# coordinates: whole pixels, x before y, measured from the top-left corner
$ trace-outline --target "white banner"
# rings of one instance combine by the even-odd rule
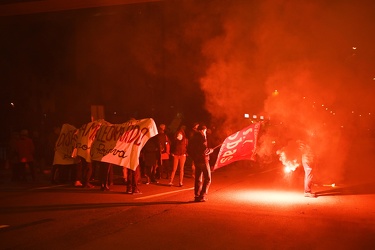
[[[110,163],[128,168],[134,170],[138,167],[140,152],[148,139],[154,136],[158,133],[156,125],[152,118],[146,118],[148,119],[136,120],[131,120],[122,124],[102,124],[99,130],[97,131],[95,139],[92,144],[91,151],[91,158],[92,160]]]
[[[76,144],[76,135],[77,129],[73,126],[69,124],[63,124],[59,137],[55,145],[55,152],[53,164],[56,165],[69,165],[77,163],[75,159],[71,157],[73,152],[74,147]]]
[[[102,124],[108,125],[110,124],[102,119],[100,120],[94,121],[83,125],[77,130],[76,135],[77,135],[75,148],[76,152],[75,151],[76,156],[80,156],[86,160],[87,162],[91,162],[91,157],[90,153],[92,144],[94,140],[96,137],[97,132],[100,128]]]

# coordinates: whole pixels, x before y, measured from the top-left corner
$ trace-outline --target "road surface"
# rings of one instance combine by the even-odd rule
[[[32,183],[21,184],[4,181],[0,186],[1,205],[0,210],[0,239],[1,249],[235,249],[375,249],[375,182],[335,184],[334,187],[321,183],[313,188],[320,195],[316,198],[303,198],[303,189],[302,176],[286,177],[279,168],[261,168],[252,166],[245,162],[224,167],[214,172],[207,202],[193,202],[193,181],[191,177],[185,179],[184,187],[168,186],[168,180],[162,179],[159,184],[139,185],[143,194],[135,195],[125,194],[125,185],[114,185],[111,192],[101,192],[98,187],[91,189],[76,188],[70,185],[50,185],[47,178]]]

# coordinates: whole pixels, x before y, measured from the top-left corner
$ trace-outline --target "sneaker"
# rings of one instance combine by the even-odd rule
[[[179,187],[182,187],[183,185],[183,183],[181,183],[180,182]]]
[[[196,202],[203,202],[207,201],[207,198],[203,197],[195,197],[194,200]]]
[[[101,189],[99,190],[104,191],[110,191],[109,187],[101,187]]]
[[[172,186],[173,186],[173,183],[171,182],[167,185]]]
[[[318,196],[314,193],[309,192],[305,192],[304,195],[304,197],[315,198]]]
[[[138,189],[135,190],[131,193],[136,194],[142,194],[142,192]]]
[[[201,197],[199,201],[200,202],[206,202],[207,200],[207,198],[203,197]]]
[[[80,181],[76,181],[74,184],[75,187],[82,187],[83,186],[81,182]]]
[[[86,188],[94,188],[95,186],[89,183],[88,183],[84,186],[82,187]]]

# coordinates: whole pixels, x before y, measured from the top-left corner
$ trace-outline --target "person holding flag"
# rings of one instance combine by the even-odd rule
[[[191,157],[195,164],[195,175],[194,196],[195,194],[194,201],[197,202],[203,202],[207,200],[206,195],[207,197],[209,187],[211,183],[211,171],[209,161],[209,154],[213,151],[210,147],[208,149],[206,133],[208,128],[204,125],[198,125],[198,131],[192,136],[188,145],[188,153]]]

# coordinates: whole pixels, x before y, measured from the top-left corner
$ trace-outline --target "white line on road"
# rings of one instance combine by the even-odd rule
[[[41,187],[33,188],[31,189],[36,190],[49,189],[59,187],[70,186],[67,184],[61,184],[63,185],[57,185],[47,186]]]
[[[185,191],[189,190],[193,190],[195,188],[193,187],[191,188],[181,189],[179,190],[167,192],[157,194],[153,195],[146,196],[142,197],[136,198],[136,200],[140,200],[152,198],[161,196],[171,194]]]

